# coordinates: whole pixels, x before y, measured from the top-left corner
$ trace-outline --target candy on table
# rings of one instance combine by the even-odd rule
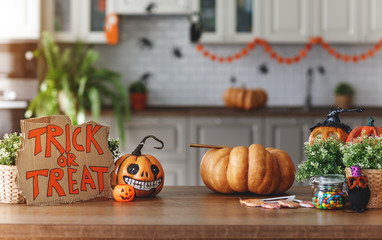
[[[293,208],[298,208],[300,206],[299,203],[291,201],[285,200],[279,200],[278,202],[282,207]]]
[[[334,190],[324,192],[322,191],[315,193],[312,199],[313,203],[316,208],[325,209],[339,209],[343,207],[345,202],[345,193],[341,191],[343,190],[337,189],[332,189]]]
[[[300,206],[306,208],[314,208],[314,206],[313,202],[309,201],[303,201],[299,203]]]
[[[276,202],[265,202],[261,204],[261,207],[268,209],[280,209],[281,207],[280,203]]]
[[[262,199],[240,199],[240,203],[243,205],[247,206],[248,207],[260,207],[263,202],[263,201],[260,200]]]

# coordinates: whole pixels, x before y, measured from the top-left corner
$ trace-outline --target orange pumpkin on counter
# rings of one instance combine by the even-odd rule
[[[121,202],[129,202],[133,200],[135,196],[135,190],[131,185],[123,184],[119,184],[121,185],[116,185],[113,190],[113,197],[116,201]]]
[[[280,149],[270,148],[265,149],[261,144],[253,144],[248,148],[243,146],[239,146],[232,148],[210,149],[202,158],[200,169],[202,179],[207,187],[214,191],[227,194],[237,192],[250,192],[264,195],[281,193],[289,189],[294,182],[295,170],[294,164],[288,154]]]
[[[346,141],[349,142],[353,142],[353,140],[358,138],[359,136],[362,140],[363,137],[363,133],[362,132],[364,131],[367,137],[373,137],[382,135],[382,127],[380,127],[374,126],[374,119],[371,117],[370,116],[368,122],[366,126],[360,126],[353,129],[349,134]]]
[[[347,125],[341,122],[338,115],[342,112],[363,112],[365,108],[353,109],[346,109],[341,108],[337,109],[331,109],[327,115],[325,120],[317,124],[310,129],[311,133],[309,137],[309,145],[312,145],[318,136],[321,136],[322,140],[326,141],[330,136],[343,142],[346,142],[348,135],[351,131],[351,128]]]
[[[224,92],[223,99],[226,107],[231,108],[241,109],[248,110],[259,108],[265,106],[268,98],[266,92],[262,89],[258,88],[254,89],[238,88],[233,87],[229,88]]]
[[[145,137],[131,154],[126,154],[120,157],[115,163],[115,168],[111,175],[112,187],[122,184],[127,184],[132,186],[135,190],[135,195],[138,197],[152,197],[158,194],[162,190],[164,183],[164,172],[162,167],[159,161],[153,156],[149,154],[142,154],[141,151],[147,138],[152,138],[161,143],[161,147],[154,147],[158,149],[163,149],[164,143],[160,140],[154,136],[150,135]]]

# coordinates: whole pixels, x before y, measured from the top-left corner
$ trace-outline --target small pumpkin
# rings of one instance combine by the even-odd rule
[[[120,157],[115,163],[115,168],[111,175],[112,187],[121,184],[126,184],[131,185],[135,189],[136,197],[152,197],[158,194],[162,190],[164,183],[164,172],[162,166],[158,160],[153,156],[149,154],[142,154],[141,150],[143,147],[145,142],[147,138],[152,138],[161,143],[161,147],[154,147],[161,150],[164,146],[164,143],[160,140],[154,136],[150,135],[144,138],[138,145],[134,151],[130,154],[126,154]]]
[[[129,202],[133,200],[135,196],[135,190],[131,185],[123,184],[119,184],[121,185],[116,185],[113,190],[113,196],[116,201],[123,202]]]
[[[308,140],[310,145],[312,145],[315,139],[319,136],[321,136],[322,140],[325,141],[330,137],[337,139],[345,143],[348,136],[352,129],[347,125],[341,122],[338,115],[342,112],[363,112],[365,108],[355,109],[346,109],[340,108],[338,109],[331,109],[327,115],[325,120],[317,124],[310,129],[311,133]]]
[[[283,150],[272,148],[265,148],[259,144],[253,144],[249,147],[239,146],[232,148],[211,149],[203,156],[200,167],[201,178],[207,187],[214,191],[227,194],[237,192],[250,192],[264,195],[281,193],[289,189],[292,185],[294,181],[295,171],[294,165],[289,155]]]
[[[226,107],[231,108],[249,110],[259,108],[265,106],[268,97],[267,96],[266,92],[262,89],[258,88],[254,89],[238,88],[232,87],[227,89],[224,93],[223,98]]]
[[[364,131],[367,137],[373,137],[382,135],[382,127],[378,127],[374,126],[374,119],[371,117],[370,116],[368,122],[366,126],[360,126],[353,129],[349,134],[347,138],[346,142],[352,142],[359,137],[362,139],[363,139],[363,134],[362,132]]]

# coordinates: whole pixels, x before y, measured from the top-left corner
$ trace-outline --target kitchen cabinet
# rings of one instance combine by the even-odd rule
[[[363,28],[363,32],[362,32],[364,37],[362,40],[366,42],[376,43],[382,39],[382,15],[380,14],[382,11],[382,1],[378,0],[363,0],[362,3]]]
[[[192,143],[215,145],[221,145],[233,147],[238,146],[248,146],[254,143],[263,144],[262,139],[262,118],[242,117],[221,117],[217,116],[215,117],[191,117],[189,125],[190,139]],[[193,178],[189,179],[192,185],[198,184],[199,185],[203,185],[199,172],[200,172],[200,163],[203,156],[208,149],[197,148],[190,152],[190,156],[188,169],[194,176],[198,176],[198,179]]]
[[[311,28],[310,26],[312,22],[311,15],[311,1],[301,0],[269,0],[265,2],[265,25],[264,36],[267,41],[274,42],[294,42],[292,43],[300,42],[305,43],[308,41],[311,34],[310,30]]]
[[[261,17],[261,0],[234,0],[236,1],[228,0],[199,0],[201,1],[193,0],[191,8],[193,12],[200,12],[201,17],[201,21],[203,25],[203,33],[200,41],[204,43],[241,42],[248,42],[261,35],[261,26],[262,22]]]
[[[190,173],[186,165],[186,159],[188,147],[186,145],[186,117],[161,117],[151,116],[149,117],[133,117],[131,122],[126,123],[125,127],[126,145],[122,146],[120,150],[122,154],[131,153],[145,136],[149,135],[153,135],[164,142],[164,149],[154,149],[160,145],[158,142],[148,138],[141,153],[151,154],[156,157],[161,163],[163,168],[166,169],[165,178],[165,185],[186,185]]]
[[[44,13],[45,11],[44,29],[52,32],[57,41],[62,42],[74,42],[78,40],[89,43],[105,43],[106,39],[104,35],[103,28],[106,11],[106,0],[83,0],[79,1],[73,0],[43,0],[45,7]]]
[[[186,0],[110,0],[110,6],[109,11],[119,14],[132,15],[138,15],[151,13],[154,14],[187,14],[188,10],[188,5]]]
[[[0,40],[4,41],[11,40],[38,40],[40,35],[40,0],[13,0],[11,1],[3,1],[0,8]]]
[[[311,117],[301,117],[297,118],[283,117],[266,117],[264,121],[265,122],[264,126],[266,134],[264,135],[265,141],[265,145],[268,147],[272,147],[284,150],[289,154],[296,168],[301,161],[305,160],[304,148],[304,144],[308,139],[311,132],[310,127],[314,125]]]
[[[356,42],[360,41],[360,33],[361,8],[360,6],[361,2],[357,0],[322,0],[313,2],[315,11],[314,10],[315,15],[313,15],[314,19],[314,30],[313,34],[316,36],[321,36],[328,42],[338,42],[342,43],[351,42]]]

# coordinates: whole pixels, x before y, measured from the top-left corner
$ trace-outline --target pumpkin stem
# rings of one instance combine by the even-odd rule
[[[368,126],[374,127],[374,122],[375,120],[371,117],[369,117],[367,125]]]
[[[164,142],[152,135],[147,135],[149,136],[144,137],[141,142],[140,142],[136,148],[132,153],[132,155],[139,156],[141,156],[142,155],[141,150],[143,147],[145,143],[146,139],[151,138],[152,138],[159,142],[160,144],[161,142],[161,146],[159,147],[153,147],[157,149],[162,149],[164,146]]]

